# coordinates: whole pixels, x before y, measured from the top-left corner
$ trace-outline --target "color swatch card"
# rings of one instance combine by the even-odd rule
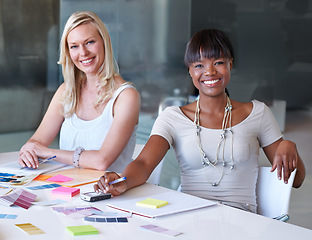
[[[40,229],[32,224],[30,223],[27,223],[23,224],[14,224],[18,227],[23,230],[30,235],[44,234],[45,232]]]
[[[17,161],[12,162],[0,165],[1,170],[0,177],[0,181],[1,185],[10,186],[14,187],[15,186],[22,186],[27,184],[30,182],[39,175],[45,172],[52,171],[63,167],[67,165],[51,160],[38,165],[40,166],[36,169],[30,168],[25,168],[21,167]],[[16,154],[16,159],[18,159],[19,155],[18,151]]]
[[[17,215],[11,214],[0,214],[0,219],[16,219],[17,217]]]
[[[66,230],[71,234],[74,236],[91,235],[97,234],[99,233],[98,230],[91,225],[82,225],[80,226],[70,226],[66,227]]]
[[[34,194],[29,192],[22,189],[18,189],[10,194],[0,197],[0,203],[1,203],[8,206],[14,205],[27,209],[30,207],[35,200],[37,196],[37,195]]]
[[[32,181],[37,175],[38,174],[30,173],[25,173],[17,170],[15,173],[14,170],[11,170],[3,171],[4,169],[0,169],[2,170],[2,172],[0,172],[0,184],[6,186],[10,186],[12,187],[25,185]]]
[[[49,206],[56,205],[64,203],[65,203],[67,202],[61,199],[53,199],[55,200],[46,201],[34,202],[32,203],[38,206]]]
[[[39,181],[43,181],[48,180],[46,179],[53,177],[49,175],[40,174],[42,175],[38,175],[34,180]]]
[[[50,192],[53,194],[67,196],[72,197],[79,194],[80,193],[80,189],[79,188],[63,187],[59,187],[54,189]]]
[[[147,198],[147,199],[137,202],[136,205],[137,206],[152,208],[158,208],[162,207],[166,205],[168,205],[168,201],[160,200],[151,198]]]
[[[97,216],[94,215],[85,217],[84,218],[85,221],[94,222],[111,223],[127,223],[128,221],[129,220],[125,217],[111,217]]]
[[[158,226],[151,224],[147,225],[144,225],[139,227],[145,230],[151,231],[157,233],[164,234],[162,235],[173,236],[171,237],[177,236],[183,233],[174,231]]]
[[[39,190],[53,188],[61,187],[61,185],[59,184],[54,183],[54,184],[39,185],[37,186],[27,187],[27,189],[34,190]]]
[[[102,217],[111,218],[115,217],[113,218],[131,218],[132,216],[132,214],[127,212],[123,212],[117,211],[111,212],[103,211],[100,213],[96,213],[96,215],[100,215]]]
[[[93,208],[92,206],[88,205],[84,205],[80,206],[73,206],[57,207],[52,207],[52,210],[58,212],[62,213],[67,212],[73,211],[73,212],[81,210]]]
[[[101,215],[102,213],[102,211],[101,210],[91,206],[87,206],[85,207],[53,207],[52,209],[55,211],[60,212],[73,219],[79,219],[83,218],[87,216],[96,215]]]
[[[91,207],[91,208],[78,211],[74,212],[70,212],[68,215],[66,212],[62,212],[65,214],[69,217],[76,220],[76,219],[80,219],[86,217],[86,216],[90,216],[96,214],[100,214],[102,211],[93,207]]]

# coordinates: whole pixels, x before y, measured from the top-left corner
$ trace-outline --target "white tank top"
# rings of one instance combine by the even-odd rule
[[[75,113],[70,117],[65,119],[61,126],[60,135],[60,149],[65,150],[72,151],[80,146],[87,150],[99,150],[101,147],[109,131],[113,121],[113,108],[115,100],[122,91],[127,88],[134,88],[131,84],[125,83],[120,87],[116,90],[112,97],[109,101],[104,109],[102,114],[98,118],[88,121],[83,120],[77,117]],[[110,171],[115,171],[121,173],[128,163],[132,161],[132,156],[136,142],[136,136],[137,124],[134,130],[128,143],[123,151],[120,155],[107,170]]]

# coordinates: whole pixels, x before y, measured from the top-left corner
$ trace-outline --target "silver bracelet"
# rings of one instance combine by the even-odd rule
[[[73,166],[78,167],[79,167],[79,159],[81,154],[85,149],[82,147],[77,147],[74,152],[73,155]]]

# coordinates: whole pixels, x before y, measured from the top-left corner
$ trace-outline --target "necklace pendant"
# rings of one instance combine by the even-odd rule
[[[232,105],[231,104],[227,104],[225,108],[225,112],[228,112],[232,110]]]
[[[225,138],[226,130],[222,130],[222,133],[220,135],[221,140],[224,140]]]
[[[218,183],[212,183],[213,188],[214,187],[218,186]]]
[[[222,164],[224,168],[226,166],[226,162],[224,162]]]
[[[199,126],[196,127],[196,133],[198,137],[201,130]]]
[[[233,164],[230,166],[230,170],[233,170],[235,167],[235,165]]]
[[[209,162],[203,161],[202,160],[202,165],[205,166],[209,166],[211,164]]]

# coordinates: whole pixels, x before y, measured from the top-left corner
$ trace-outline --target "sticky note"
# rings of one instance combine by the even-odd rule
[[[167,201],[150,198],[148,198],[146,199],[138,202],[137,201],[136,206],[139,206],[153,208],[159,208],[164,206],[168,204],[168,202]]]
[[[63,175],[58,174],[60,175],[56,175],[47,179],[46,180],[46,181],[59,182],[67,182],[72,180],[74,179]]]
[[[89,235],[97,234],[99,233],[98,230],[91,225],[83,225],[79,226],[70,226],[66,227],[66,230],[74,236]]]
[[[50,192],[53,194],[58,194],[72,197],[80,193],[80,189],[79,188],[63,187],[59,187],[54,189]]]
[[[26,223],[24,224],[15,224],[15,225],[23,230],[30,235],[42,234],[46,233],[45,232],[30,223]]]

